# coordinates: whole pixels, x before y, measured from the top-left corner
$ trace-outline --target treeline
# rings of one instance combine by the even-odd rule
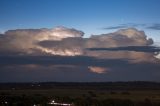
[[[160,103],[156,103],[149,100],[151,99],[147,99],[147,98],[143,100],[139,101],[135,101],[128,99],[111,99],[113,98],[109,99],[100,100],[87,98],[86,99],[82,99],[78,98],[74,103],[75,103],[75,106],[160,106]]]
[[[97,90],[159,90],[160,88],[160,83],[158,82],[153,82],[137,81],[133,81],[131,82],[43,82],[27,83],[0,83],[0,90],[17,89],[50,89],[54,88],[63,89],[87,89],[92,90],[90,89]]]

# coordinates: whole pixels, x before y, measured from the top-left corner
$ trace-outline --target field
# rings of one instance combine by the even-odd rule
[[[1,105],[7,106],[6,105],[5,103],[16,106],[19,105],[32,106],[36,104],[40,106],[48,106],[51,101],[54,100],[60,103],[69,103],[74,106],[127,106],[160,106],[160,87],[159,83],[139,82],[129,82],[125,83],[119,82],[115,82],[117,83],[39,83],[7,84],[1,84],[0,96],[1,100]]]

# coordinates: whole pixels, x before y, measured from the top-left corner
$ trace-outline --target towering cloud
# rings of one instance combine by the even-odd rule
[[[4,33],[6,34],[1,34],[0,43],[0,52],[3,53],[9,53],[24,54],[35,55],[42,54],[40,55],[47,53],[47,54],[60,55],[65,55],[58,51],[55,51],[55,52],[50,49],[45,48],[38,45],[37,43],[41,42],[42,41],[59,41],[65,38],[72,37],[79,38],[77,37],[81,37],[85,34],[83,32],[72,28],[72,29],[64,27],[55,27],[57,28],[49,29],[24,29],[10,30],[6,32]],[[71,51],[64,51],[69,54],[70,54],[69,52]]]
[[[146,60],[146,57],[154,57],[153,54],[155,53],[145,53],[143,52],[141,53],[133,51],[120,51],[116,52],[112,51],[107,52],[103,51],[91,51],[86,49],[89,48],[109,48],[114,47],[135,46],[147,46],[152,44],[153,40],[152,39],[148,39],[144,32],[133,28],[119,30],[119,31],[113,33],[97,35],[93,35],[89,38],[83,38],[83,32],[72,28],[60,27],[55,27],[57,28],[49,29],[28,29],[10,30],[6,32],[0,36],[0,55],[4,54],[9,53],[7,54],[30,55],[54,55],[69,56],[73,56],[80,55],[97,57],[102,58],[126,58],[131,59]]]
[[[17,37],[15,38],[21,37],[27,39],[27,38],[31,40],[41,41],[48,40],[60,40],[64,38],[71,37],[81,37],[85,34],[83,32],[72,28],[70,29],[71,28],[61,27],[56,27],[52,29],[41,28],[43,29],[24,29],[10,30],[6,32],[5,31],[5,35],[7,35],[9,37]]]
[[[30,79],[36,79],[35,76],[41,80],[41,78],[48,79],[48,78],[55,80],[61,80],[61,78],[65,78],[63,80],[73,81],[73,79],[82,80],[88,81],[88,79],[95,79],[100,80],[103,75],[103,81],[110,77],[111,79],[120,77],[120,81],[124,75],[130,75],[129,78],[135,72],[140,73],[138,72],[144,73],[148,72],[147,77],[150,76],[150,72],[154,70],[158,72],[160,60],[158,59],[160,58],[159,53],[160,49],[150,46],[153,42],[153,40],[147,37],[144,32],[133,28],[119,30],[119,31],[107,34],[93,35],[88,38],[83,38],[83,32],[72,28],[61,27],[57,27],[52,29],[26,29],[10,30],[0,35],[0,71],[1,81],[7,79],[7,75],[9,79],[12,75],[11,81],[13,79],[24,79],[24,76],[27,80]],[[137,78],[133,78],[134,80]]]
[[[153,40],[151,39],[147,39],[147,37],[143,31],[138,31],[138,30],[134,28],[130,28],[128,29],[122,29],[116,32],[107,34],[96,35],[92,35],[90,39],[88,41],[86,46],[90,48],[95,47],[99,48],[112,47],[129,46],[144,46],[149,45],[153,43]]]

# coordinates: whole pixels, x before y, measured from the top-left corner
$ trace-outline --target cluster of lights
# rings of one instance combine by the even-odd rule
[[[72,106],[72,104],[62,103],[56,103],[53,99],[49,104],[53,105],[66,106]]]

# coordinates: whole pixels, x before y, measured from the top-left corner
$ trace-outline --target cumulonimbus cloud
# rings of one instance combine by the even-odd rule
[[[6,32],[0,36],[0,52],[5,54],[6,53],[24,54],[33,55],[37,55],[41,54],[41,55],[46,53],[49,54],[58,55],[58,54],[50,49],[45,48],[38,45],[36,44],[42,41],[52,40],[53,41],[59,41],[65,38],[72,37],[79,38],[77,37],[81,37],[85,34],[83,32],[72,28],[60,27],[55,27],[57,28],[49,29],[44,29],[46,28],[40,29],[24,29],[10,30]],[[69,51],[66,51],[66,53],[69,53]],[[40,53],[41,52],[43,53]]]
[[[135,29],[131,28],[131,29],[120,30],[114,33],[98,35],[94,35],[89,38],[67,38],[63,39],[60,41],[54,41],[50,40],[44,41],[39,42],[39,45],[48,48],[52,48],[56,49],[61,48],[64,50],[68,48],[69,50],[69,48],[73,50],[73,48],[77,48],[81,51],[85,48],[102,48],[115,47],[132,46],[145,46],[149,45],[153,43],[153,41],[152,39],[148,39],[144,32],[143,31],[139,31]]]
[[[131,28],[127,29],[123,29],[119,30],[116,32],[107,34],[95,35],[91,36],[89,44],[93,44],[94,45],[90,45],[88,46],[98,47],[96,46],[101,47],[113,47],[128,46],[144,46],[149,45],[153,43],[153,40],[152,39],[148,39],[144,32],[145,31],[138,31],[138,30],[134,28]]]
[[[75,81],[79,81],[79,79],[87,81],[90,79],[94,79],[97,78],[96,81],[101,79],[103,75],[103,81],[108,81],[108,78],[121,80],[127,76],[128,78],[133,77],[132,80],[137,80],[137,75],[141,79],[142,75],[149,79],[155,78],[155,76],[150,77],[151,73],[156,72],[156,76],[159,72],[160,64],[160,60],[156,58],[160,58],[159,51],[158,49],[155,49],[149,46],[153,44],[153,40],[147,37],[143,31],[138,30],[134,28],[122,29],[112,33],[107,34],[93,35],[88,38],[83,38],[84,32],[80,31],[76,29],[63,27],[58,27],[51,29],[28,29],[10,30],[0,35],[0,73],[0,77],[1,81],[8,81],[8,77],[11,81],[14,79],[20,80],[26,78],[26,80],[34,79],[38,78],[41,82],[43,77],[45,81],[49,76],[52,80],[56,81],[56,79],[64,81]],[[94,49],[96,50],[90,50],[86,48]],[[133,76],[134,72],[136,74]],[[159,75],[157,78],[159,79]]]
[[[134,46],[147,46],[153,44],[153,40],[150,38],[148,39],[144,32],[138,30],[134,28],[122,29],[112,33],[107,34],[95,35],[90,36],[92,37],[87,38],[83,38],[84,32],[72,28],[60,27],[55,27],[57,28],[49,29],[28,29],[10,30],[6,32],[0,36],[0,54],[19,55],[37,55],[35,56],[44,55],[51,55],[70,56],[74,56],[81,55],[86,56],[103,57],[101,58],[108,57],[106,58],[115,57],[120,58],[118,57],[129,58],[129,56],[132,60],[132,57],[136,58],[135,56],[143,55],[141,53],[133,52],[121,52],[117,54],[118,53],[109,52],[105,53],[103,52],[86,50],[86,48],[104,48]],[[144,53],[143,56],[147,56],[154,55],[151,53],[150,55]],[[135,55],[132,54],[134,53]]]
[[[147,38],[147,37],[144,32],[145,31],[140,31],[134,28],[130,28],[128,29],[123,29],[119,30],[116,32],[107,34],[95,35],[91,36],[87,41],[85,45],[86,48],[98,48],[96,49],[105,48],[115,48],[133,46],[133,47],[135,46],[136,47],[142,46],[142,47],[151,45],[152,43],[153,45],[153,40],[151,38]],[[86,54],[89,56],[94,56],[100,58],[107,58],[114,59],[116,58],[127,59],[131,60],[135,62],[146,61],[149,59],[152,61],[154,61],[154,53],[141,52],[137,52],[133,50],[125,51],[121,51],[117,50],[116,52],[114,51],[92,51],[88,50]],[[135,48],[137,49],[139,48]]]

